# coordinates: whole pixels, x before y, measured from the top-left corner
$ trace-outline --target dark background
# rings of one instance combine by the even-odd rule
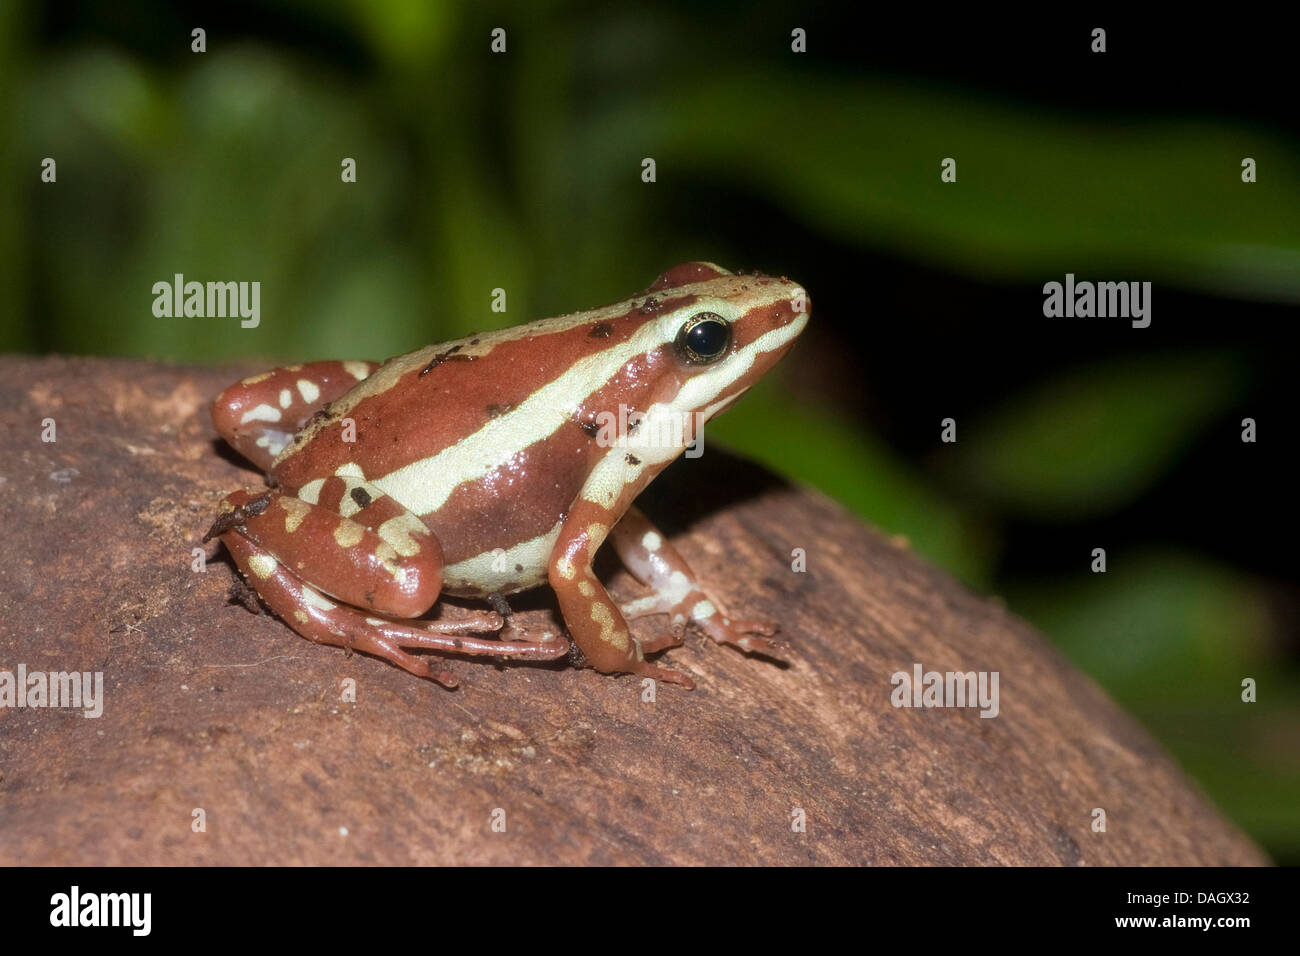
[[[801,4],[358,3],[6,4],[0,8],[0,164],[11,187],[0,192],[0,346],[12,351],[152,356],[177,361],[385,357],[443,338],[624,299],[675,262],[700,258],[792,276],[812,292],[814,321],[777,376],[716,424],[716,435],[796,480],[812,483],[1032,621],[1153,730],[1221,805],[1283,862],[1300,862],[1300,665],[1292,457],[1296,303],[1300,298],[1300,184],[1292,34],[1253,8],[1172,20],[1118,11],[955,16],[927,6],[905,14]],[[155,319],[150,286],[178,271],[190,278],[262,281],[262,326],[246,331],[229,319]],[[1070,272],[1080,279],[1152,281],[1153,324],[1044,318],[1042,285]],[[489,54],[489,30],[507,28],[508,54]],[[508,315],[488,310],[490,289],[508,289]],[[339,183],[341,157],[357,158],[358,183]],[[1092,548],[1107,548],[1108,573],[1089,573]],[[939,182],[940,159],[957,158],[958,182]],[[1258,183],[1240,182],[1241,157],[1258,160]],[[58,184],[39,182],[44,156],[58,160]],[[790,53],[791,28],[807,29],[808,53]],[[1242,678],[1258,680],[1259,703],[1240,702]],[[1092,27],[1107,28],[1107,53],[1090,53]],[[1258,421],[1258,443],[1239,441],[1243,417]],[[945,417],[957,420],[957,445],[937,439]],[[207,29],[207,53],[190,52],[192,27]],[[642,157],[657,159],[657,183],[640,181]]]

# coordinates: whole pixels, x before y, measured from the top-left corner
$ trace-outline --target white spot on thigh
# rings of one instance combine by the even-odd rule
[[[376,531],[381,538],[390,545],[401,556],[408,557],[418,554],[421,549],[421,545],[414,535],[421,532],[427,532],[427,528],[416,516],[406,513],[389,519],[380,524]]]
[[[364,526],[349,520],[341,520],[334,530],[333,536],[337,544],[344,549],[353,547],[361,542],[364,534]]]
[[[695,620],[704,620],[712,616],[716,613],[716,609],[710,600],[703,600],[696,603],[692,610],[692,618]]]
[[[274,571],[278,563],[275,558],[267,554],[257,553],[250,556],[249,561],[250,568],[258,578],[265,579],[269,577]]]
[[[650,552],[656,552],[662,545],[662,538],[657,532],[653,531],[646,532],[641,541],[643,548]]]
[[[398,556],[392,546],[381,539],[374,549],[373,553],[374,557],[399,586],[404,586],[407,574],[406,569],[399,564]]]
[[[282,409],[287,409],[292,403],[292,392],[287,388],[283,388],[279,394],[279,404]]]
[[[299,379],[296,383],[297,388],[304,401],[308,403],[314,403],[320,398],[320,391],[317,385],[308,379]]]
[[[281,411],[267,404],[262,403],[245,413],[240,420],[240,424],[246,424],[251,421],[262,421],[279,422],[281,419]]]
[[[637,617],[657,613],[661,613],[667,610],[663,603],[661,596],[657,594],[651,594],[621,605],[621,610],[627,617]]]

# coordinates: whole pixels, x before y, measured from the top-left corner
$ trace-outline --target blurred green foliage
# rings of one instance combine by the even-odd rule
[[[997,502],[1004,510],[1052,519],[1073,519],[1115,511],[1136,499],[1177,463],[1178,456],[1223,409],[1238,400],[1246,372],[1230,355],[1125,358],[1091,365],[1019,393],[972,428],[955,450],[954,479]]]
[[[1139,125],[1110,117],[1084,119],[998,105],[986,98],[942,88],[837,82],[769,73],[725,74],[690,84],[661,102],[633,106],[636,113],[611,118],[593,137],[605,138],[634,123],[644,130],[646,114],[659,120],[652,139],[666,141],[681,152],[681,161],[719,176],[739,176],[792,207],[818,229],[867,246],[906,253],[980,278],[1037,279],[1069,262],[1076,271],[1125,269],[1188,287],[1300,300],[1300,164],[1290,144],[1276,135],[1225,123],[1160,121]],[[1243,149],[1279,179],[1268,190],[1242,191],[1239,175]],[[939,180],[937,158],[960,154],[957,176],[978,178],[979,189],[952,190]],[[779,135],[774,135],[772,116],[781,117]]]
[[[114,27],[117,7],[74,7],[86,23],[53,28],[34,5],[0,4],[0,97],[13,106],[0,121],[0,171],[24,188],[0,191],[0,347],[199,360],[382,358],[442,339],[625,298],[674,262],[704,257],[731,264],[737,254],[698,197],[712,189],[747,196],[817,240],[866,255],[883,251],[971,278],[1033,284],[1067,270],[1143,276],[1178,288],[1278,302],[1300,302],[1300,172],[1294,145],[1276,133],[1226,121],[1069,116],[944,85],[815,68],[776,53],[789,45],[784,20],[771,27],[762,66],[691,28],[694,7],[607,9],[554,1],[529,8],[367,0],[315,4],[267,3],[278,29],[265,36],[210,28],[206,54],[189,53],[189,18],[170,13]],[[1000,563],[1007,526],[1022,518],[1076,530],[1141,500],[1183,464],[1185,452],[1245,389],[1250,373],[1234,356],[1145,353],[1086,363],[1052,380],[1011,383],[1004,403],[976,417],[933,469],[890,448],[847,411],[769,380],[717,424],[717,436],[792,478],[813,484],[982,590],[999,590],[1154,730],[1225,807],[1282,859],[1300,860],[1300,773],[1294,748],[1300,712],[1265,585],[1249,573],[1155,540],[1112,555],[1108,574],[1007,578]],[[234,320],[155,319],[151,286],[179,272],[192,279],[261,280],[261,326],[243,331]],[[857,321],[862,302],[817,299],[816,274],[798,276],[842,332]],[[1243,149],[1269,171],[1268,182],[1243,192],[1238,175]],[[755,240],[780,270],[792,240],[776,231]],[[951,188],[939,182],[938,158],[959,155],[958,180],[979,188]],[[486,55],[489,29],[509,25],[509,56]],[[1260,678],[1260,704],[1236,702],[1240,677]],[[57,189],[37,182],[44,156],[58,158]],[[640,182],[642,157],[656,157],[659,182]],[[490,312],[491,289],[508,290],[508,314]],[[356,158],[359,183],[340,182],[342,158]]]

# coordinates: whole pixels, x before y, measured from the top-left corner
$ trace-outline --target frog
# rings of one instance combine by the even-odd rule
[[[694,261],[671,268],[634,297],[605,306],[427,346],[385,361],[329,360],[282,366],[244,379],[220,392],[209,408],[218,435],[266,475],[265,488],[246,487],[225,496],[203,541],[219,539],[253,592],[271,611],[307,640],[372,655],[449,688],[459,684],[445,657],[480,655],[510,661],[554,661],[565,657],[604,674],[630,674],[691,688],[691,676],[652,661],[650,656],[680,645],[688,626],[746,654],[782,659],[775,623],[730,615],[634,501],[653,479],[688,449],[698,449],[706,423],[732,405],[789,351],[811,317],[807,292],[786,277],[731,272],[712,262]],[[568,633],[521,630],[511,618],[508,596],[549,584]],[[648,595],[617,604],[592,570],[594,556],[607,540]],[[481,600],[491,606],[448,619],[426,617],[441,595]],[[657,636],[636,638],[627,622],[652,615],[669,619]]]

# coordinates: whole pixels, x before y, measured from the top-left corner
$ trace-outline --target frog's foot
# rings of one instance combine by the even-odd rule
[[[779,660],[787,645],[768,639],[778,630],[772,622],[729,617],[703,589],[695,575],[682,557],[638,509],[632,507],[614,528],[610,536],[623,562],[638,580],[654,589],[650,595],[621,605],[620,609],[625,618],[630,620],[652,615],[669,615],[671,634],[679,636],[687,624],[693,624],[716,642],[733,646],[747,653],[757,653]]]
[[[264,513],[271,503],[273,493],[269,491],[256,496],[246,491],[230,497],[223,504],[222,510],[202,539],[203,543],[223,535],[237,527],[244,525],[252,518]]]
[[[748,653],[756,653],[777,659],[789,647],[784,642],[769,640],[778,628],[769,621],[734,619],[724,615],[704,592],[693,587],[682,601],[675,601],[663,594],[655,594],[620,605],[620,609],[626,618],[631,620],[654,615],[667,615],[671,619],[668,633],[658,638],[641,642],[646,653],[680,645],[686,624],[692,624],[716,642],[733,646]]]
[[[760,619],[735,619],[724,616],[710,600],[705,598],[703,602],[713,608],[712,613],[703,617],[693,616],[690,621],[716,642],[733,646],[747,653],[759,654],[781,661],[789,648],[788,642],[770,639],[777,630],[776,624]],[[700,610],[697,604],[693,610]]]
[[[408,623],[366,612],[331,599],[299,578],[269,551],[237,531],[225,534],[222,539],[241,571],[275,613],[304,637],[318,643],[337,646],[382,657],[416,676],[431,679],[449,688],[457,686],[458,681],[451,672],[433,667],[428,658],[407,653],[405,647],[451,654],[489,655],[518,660],[553,660],[568,653],[568,642],[562,638],[544,642],[505,641],[479,638],[471,634],[500,630],[503,620],[494,612],[480,612],[459,620]]]

